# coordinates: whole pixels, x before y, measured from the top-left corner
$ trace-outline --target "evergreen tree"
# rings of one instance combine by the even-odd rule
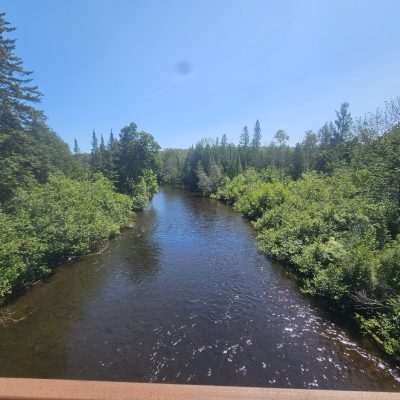
[[[103,136],[101,136],[101,142],[100,146],[102,157],[102,171],[105,176],[113,182],[116,183],[118,180],[118,171],[116,163],[118,156],[118,141],[114,137],[113,131],[111,129],[107,146],[105,146]]]
[[[93,154],[97,153],[98,149],[98,141],[97,136],[95,130],[93,130],[92,135],[92,154]]]
[[[111,150],[113,147],[115,139],[114,136],[112,129],[111,129],[109,137],[108,148]]]
[[[101,152],[105,152],[106,149],[103,135],[101,133],[100,144],[100,150]]]
[[[80,152],[80,151],[77,139],[75,137],[74,142],[74,150],[73,150],[75,155],[79,154]]]
[[[19,187],[24,187],[35,182],[45,182],[50,171],[58,171],[68,175],[73,174],[77,163],[73,158],[67,144],[62,141],[56,134],[49,129],[46,123],[44,114],[32,106],[40,100],[41,95],[37,87],[31,84],[30,73],[24,69],[22,61],[15,53],[15,39],[8,38],[8,34],[15,30],[5,19],[5,14],[0,12],[0,203],[6,203],[11,199]]]
[[[250,141],[249,134],[247,126],[244,126],[243,131],[240,138],[240,146],[244,148],[248,148]]]
[[[32,85],[30,77],[31,72],[24,69],[22,61],[15,53],[15,40],[5,36],[16,29],[5,20],[5,13],[0,13],[0,130],[3,132],[13,129],[25,128],[31,124],[36,115],[41,114],[29,104],[40,101],[41,94],[36,86]]]
[[[97,136],[95,130],[93,130],[92,135],[92,146],[90,160],[91,167],[93,172],[99,172],[100,170],[100,157]]]
[[[227,140],[227,135],[225,134],[223,134],[221,140],[221,145],[222,147],[226,147],[227,146],[228,138]]]
[[[261,145],[261,139],[262,139],[260,123],[258,119],[255,124],[253,137],[252,142],[252,147],[255,149],[259,149]]]

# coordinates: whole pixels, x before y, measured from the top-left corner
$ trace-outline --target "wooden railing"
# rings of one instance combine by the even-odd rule
[[[58,399],[65,400],[200,400],[337,400],[400,400],[400,393],[348,391],[288,389],[241,387],[207,386],[143,383],[130,383],[95,381],[28,379],[0,378],[0,399],[15,400],[21,399],[52,400]]]

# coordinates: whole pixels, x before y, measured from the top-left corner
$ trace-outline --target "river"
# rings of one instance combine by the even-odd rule
[[[86,379],[253,386],[379,390],[400,390],[400,384],[395,371],[377,356],[367,351],[359,339],[340,326],[299,292],[294,281],[281,266],[273,263],[257,251],[254,232],[249,224],[225,205],[178,190],[165,189],[156,195],[150,207],[138,215],[134,228],[126,231],[101,254],[88,256],[59,268],[48,281],[38,284],[2,311],[0,330],[0,376]]]

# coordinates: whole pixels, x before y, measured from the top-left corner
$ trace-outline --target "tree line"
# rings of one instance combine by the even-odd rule
[[[224,176],[232,178],[249,168],[261,169],[269,167],[276,169],[283,176],[289,176],[297,180],[304,173],[312,170],[324,173],[331,174],[339,165],[346,166],[351,162],[352,155],[365,145],[375,140],[399,121],[400,99],[395,99],[385,103],[383,108],[353,120],[348,103],[343,103],[335,113],[335,119],[326,123],[316,132],[310,130],[306,131],[302,140],[293,146],[289,146],[289,135],[282,129],[277,130],[270,144],[262,146],[262,138],[260,121],[256,121],[252,136],[250,136],[248,127],[244,126],[238,145],[230,142],[225,133],[221,138],[213,139],[204,139],[189,149],[167,149],[160,152],[161,182],[177,185],[182,185],[191,190],[207,194],[212,192]]]

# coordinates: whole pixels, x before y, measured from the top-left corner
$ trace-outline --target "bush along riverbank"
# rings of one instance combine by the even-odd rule
[[[4,204],[0,211],[0,305],[12,295],[31,285],[36,281],[48,276],[56,266],[69,259],[89,254],[101,250],[108,240],[118,235],[122,228],[130,226],[134,223],[135,211],[139,211],[147,206],[158,189],[158,184],[154,174],[150,171],[145,171],[144,175],[139,178],[137,183],[131,184],[131,194],[123,194],[116,191],[112,182],[99,173],[93,175],[89,178],[73,179],[60,174],[49,176],[47,182],[41,185],[33,181],[24,188],[17,189],[11,201]]]
[[[300,179],[282,178],[278,171],[271,170],[257,171],[249,169],[233,178],[224,178],[223,182],[212,196],[231,205],[251,221],[257,232],[258,247],[266,254],[284,263],[297,272],[302,289],[305,293],[325,299],[336,309],[353,319],[363,332],[375,340],[387,354],[400,361],[400,240],[393,234],[395,218],[398,212],[396,196],[390,196],[388,188],[382,192],[378,189],[391,172],[382,168],[381,173],[376,169],[349,169],[343,168],[328,176],[313,172],[306,173]],[[400,129],[391,136],[397,140],[400,136]]]
[[[114,192],[111,182],[99,175],[92,180],[74,180],[60,175],[50,177],[46,184],[18,190],[12,203],[8,205],[7,209],[0,212],[0,293],[0,298],[4,300],[10,294],[30,285],[37,280],[47,276],[57,264],[70,258],[84,255],[98,250],[106,241],[119,233],[121,228],[132,219],[132,199],[128,196]]]

